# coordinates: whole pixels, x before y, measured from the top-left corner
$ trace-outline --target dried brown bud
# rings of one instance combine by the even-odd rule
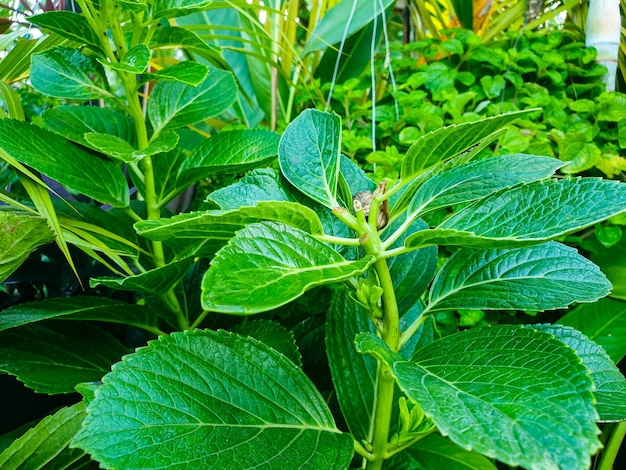
[[[353,205],[355,205],[355,209],[360,205],[362,206],[365,217],[369,216],[371,204],[374,197],[374,194],[370,191],[357,192],[353,197]],[[382,229],[387,225],[389,218],[388,200],[385,200],[379,208],[377,216],[377,229]],[[379,186],[375,192],[384,193],[386,188],[384,181]]]

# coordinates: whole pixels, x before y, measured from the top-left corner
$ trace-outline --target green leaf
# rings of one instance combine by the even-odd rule
[[[296,344],[293,331],[288,330],[283,326],[277,322],[265,320],[254,320],[237,325],[229,331],[245,337],[251,337],[274,349],[289,358],[297,367],[302,367],[302,357]]]
[[[332,8],[328,10],[315,26],[308,40],[302,53],[303,57],[309,53],[324,49],[334,44],[338,43],[345,37],[350,36],[367,25],[378,15],[382,9],[386,9],[393,4],[393,0],[385,0],[379,3],[373,8],[371,3],[367,0],[342,0]]]
[[[428,311],[472,309],[537,310],[564,308],[574,302],[592,302],[610,293],[611,285],[596,265],[587,260],[574,249],[556,242],[555,241],[523,248],[485,250],[464,248],[457,251],[452,255],[438,273],[431,288]]]
[[[598,416],[593,405],[592,383],[586,368],[574,351],[550,335],[533,329],[505,326],[496,326],[485,328],[476,328],[447,336],[424,347],[415,354],[412,361],[407,361],[388,349],[381,339],[365,332],[357,337],[357,348],[388,364],[400,387],[410,399],[416,400],[442,433],[461,446],[495,458],[509,465],[531,468],[586,468],[590,466],[590,456],[601,447],[595,422]]]
[[[580,331],[593,341],[602,347],[617,365],[626,354],[626,302],[605,298],[595,303],[578,306],[560,319],[558,323],[572,327]]]
[[[151,56],[150,49],[144,44],[138,44],[127,51],[118,63],[110,62],[101,60],[100,63],[114,70],[127,72],[134,74],[142,74],[147,68],[149,64]]]
[[[50,11],[42,14],[29,17],[29,22],[47,29],[56,33],[63,37],[100,48],[100,39],[97,34],[91,27],[87,19],[82,15],[69,11],[58,10],[60,11]]]
[[[455,213],[440,224],[436,229],[418,232],[407,238],[405,245],[410,248],[432,244],[445,245],[461,245],[481,247],[489,247],[518,246],[541,242],[579,230],[626,211],[626,185],[613,181],[590,178],[570,178],[572,179],[550,180],[521,185],[494,193]]]
[[[205,239],[212,238],[226,241],[233,237],[236,231],[244,228],[247,224],[264,220],[274,220],[305,231],[312,234],[323,234],[322,225],[316,213],[312,210],[297,203],[287,202],[269,201],[259,203],[252,207],[241,207],[235,210],[223,211],[204,211],[179,214],[168,219],[148,220],[138,222],[135,226],[139,234],[151,240],[167,240],[172,238],[183,239]]]
[[[365,309],[350,297],[347,288],[342,288],[333,295],[326,319],[325,337],[326,351],[332,378],[340,408],[350,431],[356,440],[361,441],[369,438],[377,378],[377,363],[374,358],[357,353],[354,344],[354,339],[357,334],[363,332],[374,332],[373,324],[369,318]]]
[[[58,46],[33,55],[31,64],[30,75],[31,83],[35,90],[47,96],[77,100],[89,100],[107,98],[112,96],[108,89],[108,84],[103,67],[94,59],[84,56],[79,50],[67,47]]]
[[[175,148],[179,139],[178,133],[172,131],[168,131],[161,134],[149,144],[149,146],[142,150],[138,150],[134,148],[127,142],[117,136],[94,133],[85,133],[84,138],[90,147],[108,156],[122,161],[126,163],[137,162],[148,156],[170,151]]]
[[[179,171],[178,184],[185,185],[194,183],[211,175],[242,172],[261,165],[274,158],[278,152],[279,135],[272,131],[260,130],[237,130],[221,132],[204,141],[183,163]]]
[[[45,219],[31,216],[14,214],[0,210],[0,282],[4,281],[11,274],[25,261],[33,250],[39,246],[54,240],[55,236]]]
[[[469,202],[486,197],[493,192],[525,182],[527,183],[548,178],[565,163],[553,158],[520,154],[515,154],[489,158],[458,166],[450,170],[437,174],[426,181],[417,191],[408,208],[408,218],[414,218],[425,213],[444,207]]]
[[[156,72],[146,74],[147,79],[170,80],[180,82],[194,87],[198,85],[206,78],[209,71],[208,67],[206,65],[196,62],[187,61],[185,62],[181,62]]]
[[[63,469],[69,467],[60,463],[69,457],[70,463],[84,456],[84,452],[77,450],[70,450],[66,448],[80,428],[83,420],[86,416],[83,402],[74,405],[62,408],[55,413],[43,419],[19,438],[14,441],[0,456],[0,467],[6,470],[50,468]]]
[[[1,119],[0,124],[0,134],[13,136],[13,139],[5,139],[0,142],[0,158],[5,153],[22,163],[26,164],[55,180],[100,202],[110,204],[116,207],[124,207],[128,205],[129,199],[128,187],[122,170],[112,162],[96,156],[80,148],[69,143],[63,138],[49,131],[27,123],[10,119]]]
[[[173,81],[161,81],[157,83],[152,92],[147,108],[148,116],[156,134],[166,129],[175,129],[203,121],[221,114],[235,101],[237,90],[232,74],[218,69],[211,69],[205,80],[196,87]]]
[[[619,421],[626,421],[626,380],[615,364],[603,349],[580,332],[572,328],[559,325],[546,324],[527,326],[553,335],[558,339],[576,351],[583,363],[589,370],[595,386],[594,395],[596,399],[596,408],[602,422]]]
[[[393,470],[413,470],[417,469],[424,470],[496,470],[497,467],[487,458],[475,452],[466,450],[456,444],[449,439],[437,434],[433,433],[420,440],[399,454],[391,461]]]
[[[203,40],[195,33],[185,28],[173,26],[165,27],[162,26],[156,31],[151,40],[150,49],[173,48],[184,48],[198,51],[211,53],[215,54],[220,53],[221,49],[210,44]]]
[[[195,12],[204,10],[213,3],[213,0],[155,0],[153,4],[151,13],[153,18],[172,18],[180,16],[184,16]]]
[[[3,331],[0,335],[0,370],[15,376],[28,387],[40,393],[55,394],[73,392],[76,384],[83,382],[98,381],[110,370],[110,366],[128,351],[117,339],[103,330],[89,324],[79,324],[75,322],[59,322],[49,321],[34,323]]]
[[[216,255],[203,280],[203,290],[202,303],[205,310],[238,314],[251,314],[273,309],[294,300],[312,287],[341,281],[364,272],[374,260],[370,255],[358,261],[347,261],[331,248],[303,231],[283,224],[272,222],[250,224],[240,231]]]
[[[336,197],[340,163],[341,137],[341,123],[339,115],[308,109],[301,113],[297,118],[292,121],[284,132],[279,144],[279,162],[282,173],[288,181],[303,193],[312,199],[331,209],[338,207]]]
[[[104,134],[117,137],[135,147],[136,139],[132,120],[125,115],[110,109],[93,106],[60,106],[45,111],[42,115],[44,125],[47,129],[72,141],[88,147],[92,146],[83,138],[86,133]]]
[[[468,151],[483,139],[490,141],[494,133],[510,122],[535,110],[531,109],[504,114],[477,121],[453,125],[438,129],[423,136],[409,148],[402,163],[401,176],[402,181],[408,181],[413,177],[423,171],[464,151]]]
[[[90,279],[90,287],[95,287],[99,285],[103,285],[114,289],[126,291],[139,291],[148,293],[159,296],[173,287],[185,274],[185,273],[193,263],[193,259],[189,258],[185,258],[154,269],[132,276],[122,278],[116,277],[99,277]]]
[[[4,310],[0,316],[0,332],[12,328],[48,319],[75,320],[84,320],[110,322],[130,325],[149,330],[156,328],[157,317],[154,311],[144,306],[101,297],[81,296],[51,298],[38,301],[23,303]]]
[[[208,196],[207,200],[214,202],[222,209],[226,210],[239,208],[241,206],[252,206],[263,201],[281,201],[296,202],[296,198],[292,194],[288,185],[276,170],[268,168],[263,168],[251,171],[235,183],[215,191]]]
[[[353,454],[353,442],[350,436],[339,431],[323,398],[307,377],[288,358],[256,340],[224,332],[207,330],[179,333],[163,337],[123,359],[105,379],[96,396],[87,409],[88,416],[72,444],[86,450],[105,467],[128,468],[184,468],[191,462],[198,468],[233,468],[233,464],[240,468],[302,468],[347,469]]]

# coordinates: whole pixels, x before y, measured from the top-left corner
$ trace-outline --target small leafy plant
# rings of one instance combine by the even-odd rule
[[[0,313],[0,369],[41,394],[81,393],[82,398],[16,435],[0,455],[1,468],[76,468],[87,465],[109,468],[414,468],[458,456],[478,468],[494,468],[493,460],[529,468],[586,468],[600,447],[598,423],[626,420],[626,382],[614,363],[621,354],[610,355],[574,328],[552,324],[479,327],[440,338],[433,317],[451,310],[540,310],[564,308],[575,302],[593,302],[609,293],[612,285],[594,264],[555,239],[626,212],[626,187],[621,183],[592,178],[553,178],[565,162],[549,157],[513,153],[485,158],[483,153],[523,111],[436,130],[420,137],[402,157],[398,179],[376,184],[342,153],[342,123],[336,114],[307,109],[280,135],[264,130],[223,130],[204,140],[186,127],[217,118],[236,100],[237,92],[232,75],[216,67],[182,62],[154,71],[150,62],[170,46],[212,49],[186,29],[164,25],[161,19],[207,8],[208,1],[100,2],[96,5],[80,2],[84,16],[55,11],[32,20],[84,46],[82,51],[68,43],[33,54],[30,79],[36,91],[61,100],[92,103],[86,106],[63,105],[43,113],[43,128],[24,122],[16,99],[7,91],[10,118],[0,120],[0,157],[19,175],[20,191],[2,193],[2,277],[7,278],[40,245],[54,240],[69,261],[77,248],[110,269],[106,276],[91,276],[88,295],[50,298],[16,305]],[[166,206],[204,177],[245,172],[236,182],[209,193],[204,210],[172,215]],[[43,175],[58,182],[68,195],[66,202],[50,196]]]

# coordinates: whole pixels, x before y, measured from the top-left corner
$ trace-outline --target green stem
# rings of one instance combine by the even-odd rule
[[[626,422],[621,422],[616,424],[612,431],[611,435],[602,456],[599,464],[596,470],[610,470],[614,468],[614,464],[619,450],[626,434]]]
[[[191,323],[190,329],[194,329],[198,327],[210,312],[209,310],[204,310],[192,324]]]

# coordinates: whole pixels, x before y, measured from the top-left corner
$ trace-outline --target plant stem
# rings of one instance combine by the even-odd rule
[[[619,450],[626,434],[626,422],[621,422],[616,424],[612,431],[611,435],[602,456],[599,464],[597,470],[612,470]]]

